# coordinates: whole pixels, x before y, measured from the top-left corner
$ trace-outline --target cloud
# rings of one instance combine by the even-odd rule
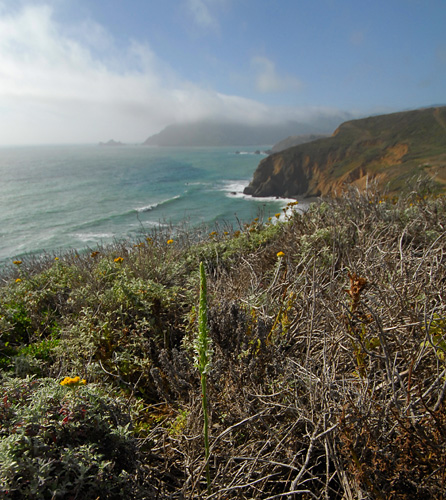
[[[215,9],[224,7],[228,2],[230,0],[186,0],[186,7],[193,19],[195,24],[202,28],[209,29],[216,31],[219,27],[218,19],[215,13]]]
[[[204,0],[188,0],[187,6],[191,13],[194,19],[197,24],[203,27],[214,27],[218,24],[211,14],[207,2]]]
[[[149,45],[133,41],[125,47],[117,47],[112,36],[101,26],[91,21],[74,26],[58,25],[52,7],[32,4],[8,12],[0,10],[0,128],[2,132],[0,140],[3,144],[68,143],[81,143],[112,139],[128,142],[141,142],[171,123],[211,119],[221,119],[252,123],[299,118],[299,110],[271,108],[257,101],[237,96],[226,95],[210,89],[205,89],[180,77],[168,64],[158,58]],[[299,86],[299,82],[291,78],[279,79],[270,61],[259,58],[256,63],[259,70],[260,86],[265,92]]]
[[[134,41],[124,48],[116,48],[112,38],[102,27],[91,22],[69,27],[58,25],[54,19],[53,9],[48,6],[28,5],[11,13],[0,15],[0,123],[7,118],[7,123],[3,123],[1,140],[5,143],[27,142],[93,141],[114,137],[123,140],[139,141],[172,122],[205,118],[213,113],[237,111],[234,99],[201,88],[181,79],[170,67],[157,58],[149,46]],[[244,108],[258,108],[257,104],[248,100],[238,99],[245,103]]]
[[[251,64],[255,73],[255,83],[257,90],[263,93],[281,92],[290,91],[298,91],[302,89],[303,85],[301,81],[294,77],[286,75],[279,75],[276,71],[275,64],[267,58],[258,56],[251,59]]]

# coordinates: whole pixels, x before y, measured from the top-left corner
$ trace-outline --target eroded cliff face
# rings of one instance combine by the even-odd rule
[[[269,156],[261,161],[245,193],[261,197],[273,196],[288,197],[330,195],[338,195],[348,186],[355,186],[363,190],[371,181],[383,186],[393,182],[395,186],[414,171],[421,169],[420,161],[436,159],[436,165],[442,171],[446,183],[446,162],[439,161],[446,153],[446,107],[442,107],[368,118],[347,122],[341,125],[332,136],[297,146]]]
[[[360,165],[337,177],[334,175],[337,166],[349,158],[349,152],[327,152],[325,145],[321,145],[321,150],[309,154],[304,151],[295,150],[287,155],[275,154],[263,159],[259,165],[250,184],[245,190],[245,194],[262,197],[271,196],[289,197],[308,196],[331,195],[339,192],[346,183],[360,186],[365,185],[366,178],[371,178],[365,167]]]
[[[304,170],[303,165],[298,161],[290,162],[279,153],[270,156],[262,160],[254,174],[253,180],[245,190],[245,194],[250,194],[254,196],[259,196],[266,197],[270,196],[291,197],[297,195],[305,194],[308,189],[308,181],[309,175]]]

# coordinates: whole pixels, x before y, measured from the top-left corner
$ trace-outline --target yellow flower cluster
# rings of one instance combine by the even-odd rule
[[[77,376],[72,378],[70,377],[65,377],[60,383],[60,385],[65,386],[65,385],[70,386],[86,385],[86,380],[84,379],[81,380],[79,376]]]
[[[118,257],[114,259],[114,262],[120,264],[123,262],[124,258],[122,257]]]
[[[20,260],[16,260],[12,262],[14,263],[13,264],[18,266],[22,264],[22,261]]]
[[[174,240],[173,239],[169,239],[168,241],[167,239],[167,244],[170,245],[174,243]]]

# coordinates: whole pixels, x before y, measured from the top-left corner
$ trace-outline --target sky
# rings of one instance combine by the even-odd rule
[[[110,139],[137,144],[170,124],[210,119],[231,120],[249,123],[273,123],[288,120],[309,121],[316,116],[334,116],[342,112],[357,117],[446,103],[446,0],[0,0],[0,145],[72,143],[93,143]]]

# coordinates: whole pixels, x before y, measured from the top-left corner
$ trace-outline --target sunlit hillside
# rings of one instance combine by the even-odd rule
[[[398,193],[414,184],[414,180],[421,175],[430,176],[434,183],[438,192],[446,190],[446,106],[369,117],[345,122],[338,127],[332,136],[296,146],[269,156],[260,163],[250,184],[244,192],[258,196],[300,196],[339,195],[346,187],[351,185],[363,189],[372,182],[393,193]]]

